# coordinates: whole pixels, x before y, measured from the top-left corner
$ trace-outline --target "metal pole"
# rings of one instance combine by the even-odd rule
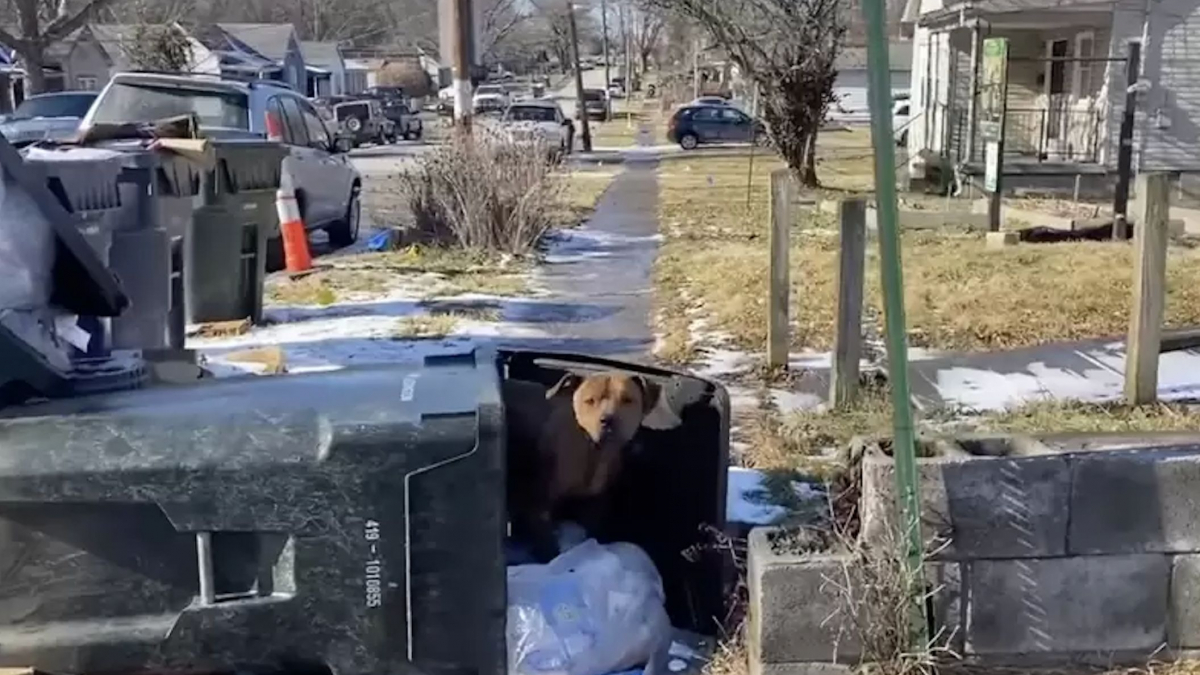
[[[581,136],[584,152],[592,152],[592,141],[587,114],[579,52],[577,29],[574,4],[569,0],[567,4],[569,29],[571,44],[571,55],[575,72],[575,79],[577,99],[577,110],[581,123]]]
[[[454,119],[458,127],[465,132],[469,132],[471,125],[472,111],[470,71],[470,55],[471,37],[470,32],[471,0],[452,0],[451,4],[454,9],[452,19],[454,43],[454,72],[453,76],[454,98]]]
[[[601,4],[603,44],[604,72],[604,76],[605,80],[603,88],[607,91],[611,82],[610,63],[609,40],[607,21],[607,0],[601,0]]]
[[[632,51],[634,39],[630,28],[633,18],[631,12],[625,14],[625,23],[624,27],[625,41],[625,103],[627,122],[627,128],[632,128],[632,114],[631,103],[633,95],[633,68]]]
[[[911,628],[914,648],[923,648],[928,642],[923,600],[925,589],[922,570],[923,544],[920,525],[920,499],[916,483],[915,444],[908,380],[908,361],[896,184],[888,45],[885,28],[885,0],[863,0],[862,9],[866,29],[868,52],[868,95],[875,160],[874,165],[878,231],[885,313],[886,337],[894,429],[893,448],[897,488],[905,531],[907,572],[914,585],[910,588],[913,616]]]
[[[700,94],[699,47],[700,41],[698,37],[693,37],[693,99],[699,98]]]

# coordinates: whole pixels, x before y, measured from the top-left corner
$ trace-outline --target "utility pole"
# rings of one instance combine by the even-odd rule
[[[574,4],[571,0],[567,0],[568,20],[571,44],[571,55],[575,72],[575,79],[577,99],[577,113],[581,122],[581,134],[584,152],[592,152],[592,141],[588,121],[580,61],[577,29]]]
[[[609,37],[607,23],[607,4],[606,0],[601,0],[602,18],[602,37],[603,47],[604,69],[605,76],[604,89],[607,90],[611,81],[610,64]]]
[[[693,37],[693,61],[692,65],[693,71],[693,99],[699,98],[700,94],[699,48],[700,42],[699,37]]]
[[[632,56],[633,38],[630,26],[633,20],[632,11],[625,13],[625,23],[623,27],[625,38],[625,88],[626,104],[627,110],[629,100],[632,96],[633,88],[633,67]]]
[[[452,19],[454,42],[453,86],[454,90],[454,119],[457,127],[464,132],[470,132],[472,114],[471,85],[470,75],[471,71],[470,55],[472,42],[471,28],[472,0],[453,0],[452,4],[454,9]]]

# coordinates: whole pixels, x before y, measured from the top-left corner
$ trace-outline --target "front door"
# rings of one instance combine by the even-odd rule
[[[1044,74],[1044,94],[1045,106],[1042,118],[1042,141],[1040,145],[1040,154],[1051,159],[1062,159],[1066,149],[1067,133],[1070,116],[1071,82],[1067,79],[1071,41],[1066,38],[1046,41],[1046,60]]]

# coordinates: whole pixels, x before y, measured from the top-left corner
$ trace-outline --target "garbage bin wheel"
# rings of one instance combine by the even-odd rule
[[[338,222],[329,226],[326,230],[331,244],[340,247],[349,246],[357,241],[361,223],[361,205],[358,185],[352,189],[345,217]]]
[[[265,260],[265,266],[268,273],[282,270],[286,266],[286,262],[283,243],[282,236],[278,235],[268,239],[266,243]]]

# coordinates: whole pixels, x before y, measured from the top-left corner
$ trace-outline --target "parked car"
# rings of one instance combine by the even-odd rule
[[[381,104],[384,116],[393,122],[397,136],[401,136],[407,140],[419,139],[423,132],[422,124],[413,106],[401,87],[389,86],[376,86],[367,89],[364,93],[363,98],[373,99]],[[451,93],[451,107],[453,98]]]
[[[625,79],[619,76],[612,78],[608,86],[607,91],[608,95],[612,98],[623,98],[625,95]]]
[[[289,148],[282,167],[285,180],[295,187],[297,200],[308,230],[324,229],[333,245],[346,246],[358,239],[361,223],[361,177],[346,155],[350,142],[332,134],[312,103],[291,88],[263,79],[247,82],[214,79],[202,76],[128,72],[115,74],[80,124],[82,132],[97,124],[146,123],[183,114],[196,114],[202,135],[213,138],[278,140]],[[281,267],[284,259],[277,221],[269,239],[267,264],[272,270]]]
[[[668,137],[671,142],[677,143],[684,149],[691,150],[702,144],[730,142],[756,142],[765,137],[765,128],[763,124],[735,107],[728,105],[688,105],[677,109],[669,121]]]
[[[552,101],[526,101],[512,104],[505,112],[501,120],[508,132],[510,140],[520,143],[543,143],[557,156],[569,154],[573,148],[574,130],[573,122],[564,114],[560,106]]]
[[[584,106],[589,119],[596,119],[603,122],[607,121],[611,118],[612,114],[611,102],[608,95],[604,90],[598,89],[585,89],[583,92],[584,102]]]
[[[357,147],[366,143],[386,144],[395,142],[399,135],[395,123],[385,115],[381,102],[371,99],[362,99],[339,103],[333,106],[334,119],[338,126],[339,131],[342,131],[352,139],[353,147]]]
[[[33,96],[23,101],[0,125],[0,130],[12,145],[19,147],[43,140],[60,141],[70,140],[77,133],[80,123],[98,96],[95,92],[60,92]]]

